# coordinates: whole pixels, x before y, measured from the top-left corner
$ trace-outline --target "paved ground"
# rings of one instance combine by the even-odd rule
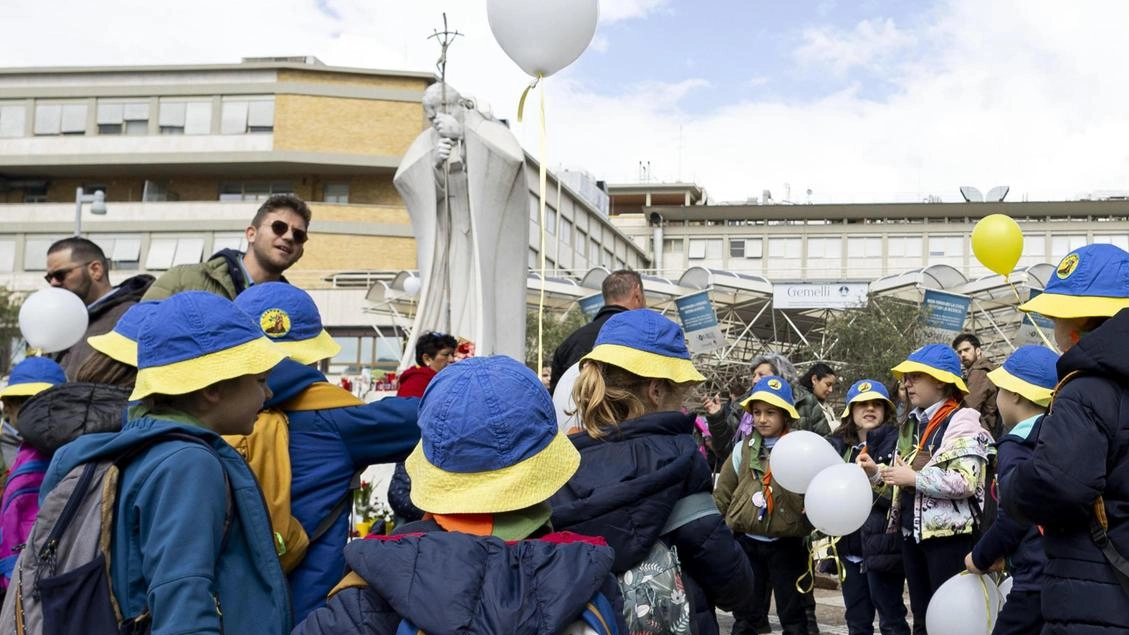
[[[817,605],[817,618],[819,622],[821,635],[849,635],[844,618],[844,602],[840,591],[836,590],[816,589],[815,593]],[[721,635],[728,635],[734,623],[733,617],[729,614],[719,611],[718,618]],[[776,633],[780,633],[780,625],[774,610],[770,615],[770,622],[773,626]]]

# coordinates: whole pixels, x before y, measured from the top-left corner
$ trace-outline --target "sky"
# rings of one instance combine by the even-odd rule
[[[775,202],[849,203],[960,200],[959,186],[1011,186],[1007,200],[1067,200],[1129,193],[1129,37],[1129,3],[1119,0],[715,0],[600,0],[600,20],[593,41],[574,64],[545,79],[547,166],[582,170],[611,183],[637,182],[644,176],[658,182],[690,181],[705,188],[712,202],[744,201],[770,192]],[[312,55],[334,66],[433,71],[439,48],[429,37],[447,13],[450,26],[464,33],[450,48],[448,78],[454,86],[511,123],[516,136],[533,155],[539,154],[536,109],[520,124],[514,118],[520,93],[530,79],[506,56],[491,33],[486,12],[530,0],[102,0],[5,0],[5,37],[0,42],[0,66],[25,66],[237,63],[242,57]]]

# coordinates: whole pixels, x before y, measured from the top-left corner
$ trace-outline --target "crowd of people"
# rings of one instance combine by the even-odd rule
[[[993,369],[973,333],[912,351],[884,377],[859,377],[836,399],[845,370],[819,361],[800,371],[779,353],[751,360],[747,385],[730,385],[727,398],[706,394],[679,325],[646,307],[641,277],[632,271],[613,271],[604,283],[605,308],[557,349],[548,380],[553,389],[573,363],[580,371],[570,388],[579,426],[563,431],[542,377],[510,357],[461,355],[457,338],[429,332],[416,337],[416,366],[400,376],[399,395],[368,403],[329,381],[315,366],[339,352],[309,295],[283,278],[309,238],[310,211],[300,199],[284,194],[266,200],[247,229],[248,251],[223,250],[204,263],[174,268],[155,281],[142,275],[111,287],[106,258],[94,243],[74,237],[51,246],[47,281],[82,296],[91,314],[89,336],[56,360],[34,355],[17,364],[0,396],[15,448],[4,448],[8,472],[0,510],[0,585],[5,591],[0,633],[84,632],[369,634],[392,633],[720,633],[717,610],[733,613],[733,634],[769,632],[772,602],[785,635],[818,633],[814,595],[803,583],[820,537],[806,515],[803,495],[782,487],[773,474],[771,453],[783,437],[798,430],[825,436],[845,463],[857,464],[870,480],[873,505],[860,529],[839,539],[828,566],[841,573],[845,622],[853,634],[924,634],[929,601],[947,580],[963,572],[1007,574],[1013,582],[992,633],[1104,634],[1129,632],[1129,365],[1123,353],[1129,318],[1129,253],[1107,244],[1081,247],[1062,259],[1043,293],[1020,307],[1052,319],[1060,354],[1042,346],[1021,346]],[[388,496],[398,520],[393,531],[350,541],[352,490],[361,469],[380,463],[398,463]]]

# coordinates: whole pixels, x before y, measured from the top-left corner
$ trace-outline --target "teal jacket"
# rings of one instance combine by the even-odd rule
[[[58,450],[51,462],[40,494],[43,498],[70,470],[83,463],[114,455],[149,438],[174,430],[200,437],[215,449],[215,454],[195,443],[172,439],[145,450],[126,467],[121,478],[111,564],[112,589],[125,617],[134,617],[147,608],[153,616],[152,635],[241,633],[283,635],[292,629],[287,583],[274,550],[270,521],[258,485],[242,457],[216,434],[195,424],[187,416],[149,415],[142,408],[134,408],[121,432],[87,434]],[[228,502],[224,473],[230,483],[231,521],[224,536]]]

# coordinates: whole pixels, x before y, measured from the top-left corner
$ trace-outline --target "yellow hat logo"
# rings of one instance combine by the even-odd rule
[[[262,313],[260,319],[260,326],[263,332],[268,336],[272,338],[280,338],[285,336],[291,330],[291,322],[289,316],[284,310],[277,309],[270,309]]]
[[[768,387],[773,390],[780,390],[782,386],[781,382],[776,379],[770,379],[767,383]]]
[[[864,382],[858,385],[858,393],[863,393],[871,391],[872,387],[872,384],[868,382]]]
[[[1075,271],[1079,263],[1079,258],[1077,254],[1070,254],[1062,260],[1057,269],[1056,274],[1060,279],[1066,279]]]

